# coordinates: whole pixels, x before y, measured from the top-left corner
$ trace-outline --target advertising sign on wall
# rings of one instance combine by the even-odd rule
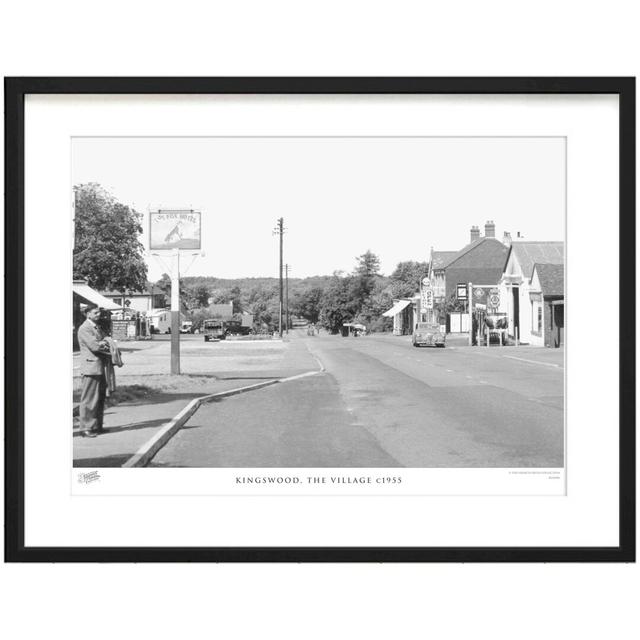
[[[422,297],[421,301],[421,305],[423,309],[433,309],[433,293],[432,289],[422,289],[421,296]]]
[[[150,213],[150,250],[189,249],[201,250],[201,212],[189,210],[162,210]]]

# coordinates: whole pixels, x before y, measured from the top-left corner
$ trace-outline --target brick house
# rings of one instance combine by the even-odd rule
[[[449,298],[455,292],[457,283],[471,283],[479,285],[498,285],[503,274],[509,248],[496,238],[485,236],[464,247],[449,264],[446,269],[445,292],[445,298]]]
[[[435,251],[431,247],[428,276],[431,282],[434,298],[434,302],[438,303],[444,301],[446,288],[446,268],[451,261],[455,259],[459,252],[457,251]]]
[[[469,284],[497,286],[502,277],[509,250],[510,236],[505,232],[504,242],[495,238],[495,223],[489,219],[484,226],[484,236],[481,236],[479,226],[471,226],[469,243],[457,252],[443,251],[431,251],[429,275],[434,291],[434,300],[440,308],[438,315],[441,321],[445,321],[443,308],[445,303],[455,292],[458,284]],[[446,321],[447,327],[452,331],[467,331],[464,321],[467,316],[447,314]],[[458,328],[454,329],[454,323]]]

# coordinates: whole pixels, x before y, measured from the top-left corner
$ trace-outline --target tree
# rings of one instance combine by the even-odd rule
[[[356,314],[364,306],[366,301],[373,291],[376,280],[379,275],[380,261],[378,257],[369,250],[356,258],[357,262],[350,283],[350,294],[351,306]]]
[[[158,292],[164,296],[164,302],[166,306],[171,297],[171,279],[169,275],[165,273],[163,273],[161,278],[154,284],[154,289],[160,291]]]
[[[420,289],[420,283],[423,277],[427,276],[428,272],[428,262],[407,261],[398,263],[391,276],[393,297],[398,298],[402,298],[412,296]]]
[[[271,331],[275,330],[279,320],[279,290],[277,285],[261,286],[255,285],[247,293],[245,307],[254,315],[254,326],[260,330],[266,330]]]
[[[380,258],[369,250],[368,249],[365,253],[355,258],[357,262],[354,272],[355,275],[366,276],[374,276],[379,274],[380,264]]]
[[[234,313],[242,313],[244,309],[243,305],[242,296],[242,292],[239,286],[236,285],[229,290],[228,298],[232,301],[233,305],[233,309]]]
[[[316,286],[307,290],[299,291],[294,295],[290,305],[291,314],[305,318],[308,322],[316,323],[318,321],[322,307],[322,299],[324,291],[321,287]]]
[[[163,303],[159,306],[169,307],[171,303],[171,296],[172,282],[171,277],[167,274],[163,272],[162,277],[152,286],[157,298],[163,297],[163,300],[157,300]],[[189,309],[190,307],[189,293],[185,287],[182,279],[180,279],[179,287],[180,289],[180,300],[181,304],[184,309]]]
[[[332,333],[339,332],[344,322],[348,322],[352,320],[356,309],[350,291],[352,278],[335,275],[323,294],[322,301],[322,305],[319,319],[323,326]]]
[[[147,266],[143,257],[144,248],[138,239],[142,232],[141,221],[142,216],[133,209],[118,202],[115,198],[99,185],[94,183],[75,186],[75,241],[73,255],[73,277],[87,280],[92,288],[122,292],[131,291],[143,291],[147,283]]]
[[[189,309],[193,309],[207,307],[210,296],[209,288],[203,284],[198,284],[194,285],[183,283],[181,281],[181,290],[184,289],[186,296],[186,304]]]
[[[361,323],[374,330],[384,331],[390,329],[393,323],[390,318],[384,318],[382,314],[390,308],[393,302],[392,289],[387,279],[378,278],[375,283],[371,293],[360,308],[358,313],[355,318],[355,322]]]

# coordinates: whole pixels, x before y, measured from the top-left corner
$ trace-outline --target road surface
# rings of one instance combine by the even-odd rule
[[[467,347],[460,341],[443,349],[413,348],[408,338],[387,335],[344,338],[326,335],[309,337],[301,333],[291,334],[291,347],[310,353],[326,370],[317,375],[286,382],[204,405],[157,455],[149,466],[218,467],[563,467],[564,381],[563,353],[559,350],[507,347]]]

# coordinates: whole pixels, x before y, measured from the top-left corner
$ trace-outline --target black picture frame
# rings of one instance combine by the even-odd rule
[[[414,77],[226,77],[212,78],[178,77],[26,77],[5,79],[5,404],[5,561],[12,562],[635,562],[635,148],[635,77],[468,77],[444,78]],[[619,545],[610,547],[188,547],[25,547],[24,350],[25,346],[24,313],[25,292],[23,270],[25,255],[24,210],[25,96],[29,94],[393,94],[616,94],[619,99],[619,198],[620,233],[619,290],[626,309],[619,316],[619,408]]]

